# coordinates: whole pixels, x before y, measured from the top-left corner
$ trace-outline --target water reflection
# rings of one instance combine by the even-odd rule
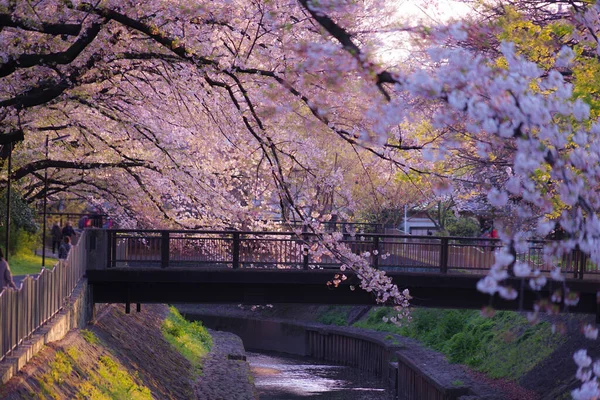
[[[340,400],[388,400],[392,398],[383,388],[379,381],[355,369],[347,367],[330,365],[311,359],[272,353],[259,353],[247,352],[247,358],[255,378],[255,384],[261,400],[311,400],[315,399]]]

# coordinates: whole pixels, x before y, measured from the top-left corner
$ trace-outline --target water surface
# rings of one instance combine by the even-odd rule
[[[349,367],[332,365],[312,359],[275,353],[262,353],[246,352],[247,359],[251,366],[260,400],[391,400],[392,396],[383,389],[383,383],[371,376]]]

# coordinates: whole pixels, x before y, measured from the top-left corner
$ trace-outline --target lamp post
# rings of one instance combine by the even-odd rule
[[[10,230],[10,206],[11,184],[12,156],[12,150],[13,144],[12,142],[7,145],[8,147],[8,154],[7,177],[6,205],[6,224],[5,247],[5,260],[8,261],[9,259],[9,252]]]
[[[48,178],[48,167],[47,164],[45,168],[44,179],[44,187],[43,210],[43,216],[42,239],[42,267],[46,266],[45,265],[46,247],[46,226],[47,214],[46,216],[47,208],[47,200]],[[71,136],[67,134],[51,139],[46,134],[45,147],[45,159],[47,163],[49,156],[49,141],[55,142],[69,137]]]
[[[7,134],[0,135],[0,145],[4,146],[0,152],[0,158],[8,159],[7,179],[6,220],[5,250],[4,255],[6,261],[8,261],[9,257],[10,220],[10,206],[11,184],[12,154],[12,150],[15,142],[24,140],[24,133],[21,129]]]

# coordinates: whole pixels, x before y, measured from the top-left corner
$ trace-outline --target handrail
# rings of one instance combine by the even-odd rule
[[[177,229],[173,230],[161,229],[109,229],[108,231],[116,233],[154,233],[159,234],[163,232],[189,234],[229,234],[252,235],[293,236],[300,236],[304,235],[313,236],[317,236],[321,234],[309,232],[299,232],[289,231],[285,232],[275,231],[250,231],[228,230],[185,230]],[[361,233],[323,232],[327,234],[336,233],[341,233],[345,236],[377,237],[390,238],[417,239],[421,239],[438,240],[444,238],[452,240],[468,240],[481,241],[500,242],[500,239],[479,237],[443,236],[413,235],[386,234],[382,233]],[[541,239],[529,239],[528,242],[538,242],[543,243],[547,241]]]
[[[108,231],[116,233],[154,233],[159,234],[163,232],[187,234],[233,234],[248,235],[299,236],[305,235],[312,236],[318,236],[322,233],[286,231],[288,232],[274,231],[251,231],[229,230],[204,230],[166,229],[120,229],[109,229]],[[485,241],[497,243],[502,241],[496,238],[478,237],[450,236],[411,235],[405,234],[366,233],[362,233],[356,232],[352,233],[344,232],[326,231],[325,234],[340,233],[345,236],[375,237],[391,238],[414,239],[440,240],[443,238],[451,240],[472,241]],[[547,243],[549,240],[541,239],[527,239],[526,241],[532,243]]]
[[[234,269],[246,267],[259,268],[338,268],[341,264],[333,255],[326,252],[315,252],[313,247],[318,246],[318,234],[307,232],[238,231],[234,230],[203,230],[112,229],[106,230],[108,242],[106,267],[157,267],[166,268],[173,266],[195,267],[210,265],[226,266]],[[455,272],[480,273],[490,268],[495,260],[494,250],[501,246],[501,240],[492,238],[441,236],[420,236],[389,234],[358,233],[353,235],[345,233],[341,240],[353,253],[365,255],[373,267],[389,270],[401,270],[413,272],[437,272],[444,273]],[[557,261],[566,272],[573,273],[574,277],[583,279],[583,273],[600,273],[597,266],[590,264],[585,256],[573,253]],[[543,262],[544,245],[551,242],[532,238],[527,252],[517,253],[517,260],[549,271],[551,266]]]

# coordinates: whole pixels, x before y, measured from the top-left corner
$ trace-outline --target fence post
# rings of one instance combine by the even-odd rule
[[[380,250],[379,241],[379,237],[377,234],[373,239],[373,253],[372,251],[373,257],[373,264],[376,269],[379,267],[379,256]]]
[[[232,253],[233,259],[232,263],[233,265],[233,269],[236,269],[240,267],[239,259],[240,253],[240,233],[238,232],[234,232],[233,235],[233,255]]]
[[[441,239],[440,254],[440,272],[445,274],[446,272],[447,274],[448,265],[449,243],[449,239],[446,237],[442,237]]]
[[[169,232],[167,231],[161,231],[161,268],[164,268],[168,267],[169,263]]]

